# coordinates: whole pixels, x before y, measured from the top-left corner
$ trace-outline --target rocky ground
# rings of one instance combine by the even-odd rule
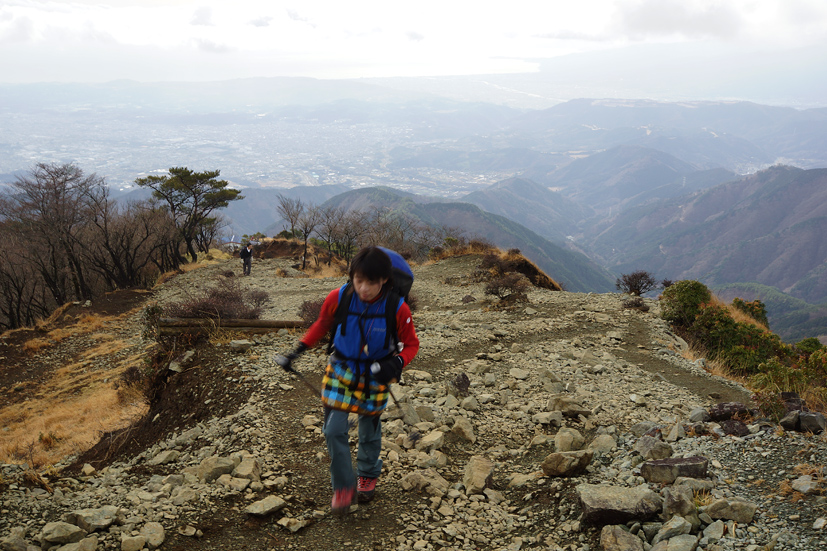
[[[684,344],[658,316],[657,301],[647,300],[648,312],[623,307],[623,295],[532,291],[527,304],[505,307],[490,302],[470,276],[480,257],[465,256],[415,268],[416,325],[423,348],[393,392],[397,401],[383,414],[383,472],[374,502],[357,506],[343,519],[329,514],[330,490],[319,400],[303,382],[274,366],[272,355],[289,350],[301,334],[293,329],[250,337],[251,344],[198,343],[181,350],[180,368],[167,372],[146,417],[126,431],[107,435],[94,449],[41,474],[42,485],[26,476],[24,465],[0,465],[0,550],[182,549],[445,550],[598,549],[712,550],[819,549],[827,548],[827,507],[822,467],[827,463],[827,443],[821,435],[785,430],[736,407],[714,407],[735,401],[750,406],[750,393],[738,385],[713,376],[679,355]],[[238,279],[242,285],[270,292],[265,319],[295,319],[302,302],[321,298],[344,279],[308,279],[291,268],[291,260],[254,261],[252,276]],[[146,297],[165,305],[198,292],[228,270],[241,271],[238,260],[179,275]],[[313,388],[319,384],[325,359],[322,351],[309,351],[295,365]],[[137,334],[141,331],[138,312],[123,321]]]

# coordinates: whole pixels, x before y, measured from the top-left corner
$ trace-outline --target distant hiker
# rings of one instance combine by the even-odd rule
[[[365,502],[373,499],[377,480],[382,470],[380,416],[387,404],[391,383],[399,380],[403,369],[417,354],[419,346],[409,307],[393,287],[393,272],[391,258],[379,247],[366,247],[357,253],[351,263],[348,283],[330,292],[324,301],[318,318],[300,340],[293,352],[276,359],[286,371],[294,371],[291,362],[307,349],[314,346],[328,333],[332,331],[332,352],[323,379],[321,395],[324,408],[324,433],[330,458],[330,471],[333,490],[332,509],[335,514],[347,513],[356,492],[358,501]],[[354,474],[348,438],[348,413],[359,413],[358,432],[357,469]]]
[[[247,276],[250,275],[251,270],[252,252],[252,244],[248,242],[246,246],[241,249],[239,253],[243,263],[243,275]]]

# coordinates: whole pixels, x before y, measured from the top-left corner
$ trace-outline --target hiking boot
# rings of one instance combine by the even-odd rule
[[[342,488],[334,491],[331,507],[333,514],[339,515],[343,515],[347,513],[353,501],[354,495],[354,487],[349,487],[347,488]]]
[[[359,476],[357,480],[357,498],[359,502],[368,502],[372,500],[374,496],[376,486],[377,478],[374,478]]]

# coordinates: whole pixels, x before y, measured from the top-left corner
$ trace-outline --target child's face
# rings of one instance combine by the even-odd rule
[[[387,279],[382,279],[374,281],[368,279],[356,272],[353,276],[353,283],[355,291],[361,300],[365,302],[369,302],[377,298],[381,291],[383,286],[387,281]]]

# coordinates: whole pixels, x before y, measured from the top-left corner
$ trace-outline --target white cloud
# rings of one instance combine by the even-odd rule
[[[273,18],[270,16],[263,16],[250,20],[249,24],[256,27],[268,27]]]
[[[232,51],[234,49],[224,44],[220,44],[213,41],[206,39],[198,38],[194,40],[194,42],[199,50],[209,53],[213,53],[224,54]]]
[[[192,17],[190,21],[192,25],[201,26],[213,26],[212,17],[212,9],[207,6],[201,6],[195,10]]]
[[[730,47],[791,48],[827,42],[827,2],[816,0],[600,0],[561,1],[511,0],[507,4],[490,5],[468,0],[422,0],[409,5],[383,0],[288,0],[266,4],[257,0],[41,0],[7,0],[0,7],[0,44],[16,44],[15,60],[0,55],[0,80],[49,80],[64,69],[42,52],[55,51],[76,60],[78,66],[88,60],[83,74],[93,74],[96,55],[88,55],[103,42],[109,51],[130,52],[117,72],[118,78],[151,79],[162,73],[179,71],[182,63],[191,75],[203,60],[194,57],[187,66],[186,57],[202,55],[214,61],[220,52],[227,65],[205,69],[203,79],[288,75],[292,76],[339,77],[489,73],[534,70],[538,60],[573,53],[625,46],[634,43],[685,42]],[[111,79],[111,64],[98,63],[97,81]]]
[[[664,36],[668,37],[677,36],[688,38],[721,38],[728,39],[737,35],[745,22],[742,14],[735,10],[731,4],[713,3],[690,3],[678,0],[644,0],[640,2],[626,2],[624,7],[619,10],[619,25],[621,32],[628,33],[631,38],[636,39]]]

